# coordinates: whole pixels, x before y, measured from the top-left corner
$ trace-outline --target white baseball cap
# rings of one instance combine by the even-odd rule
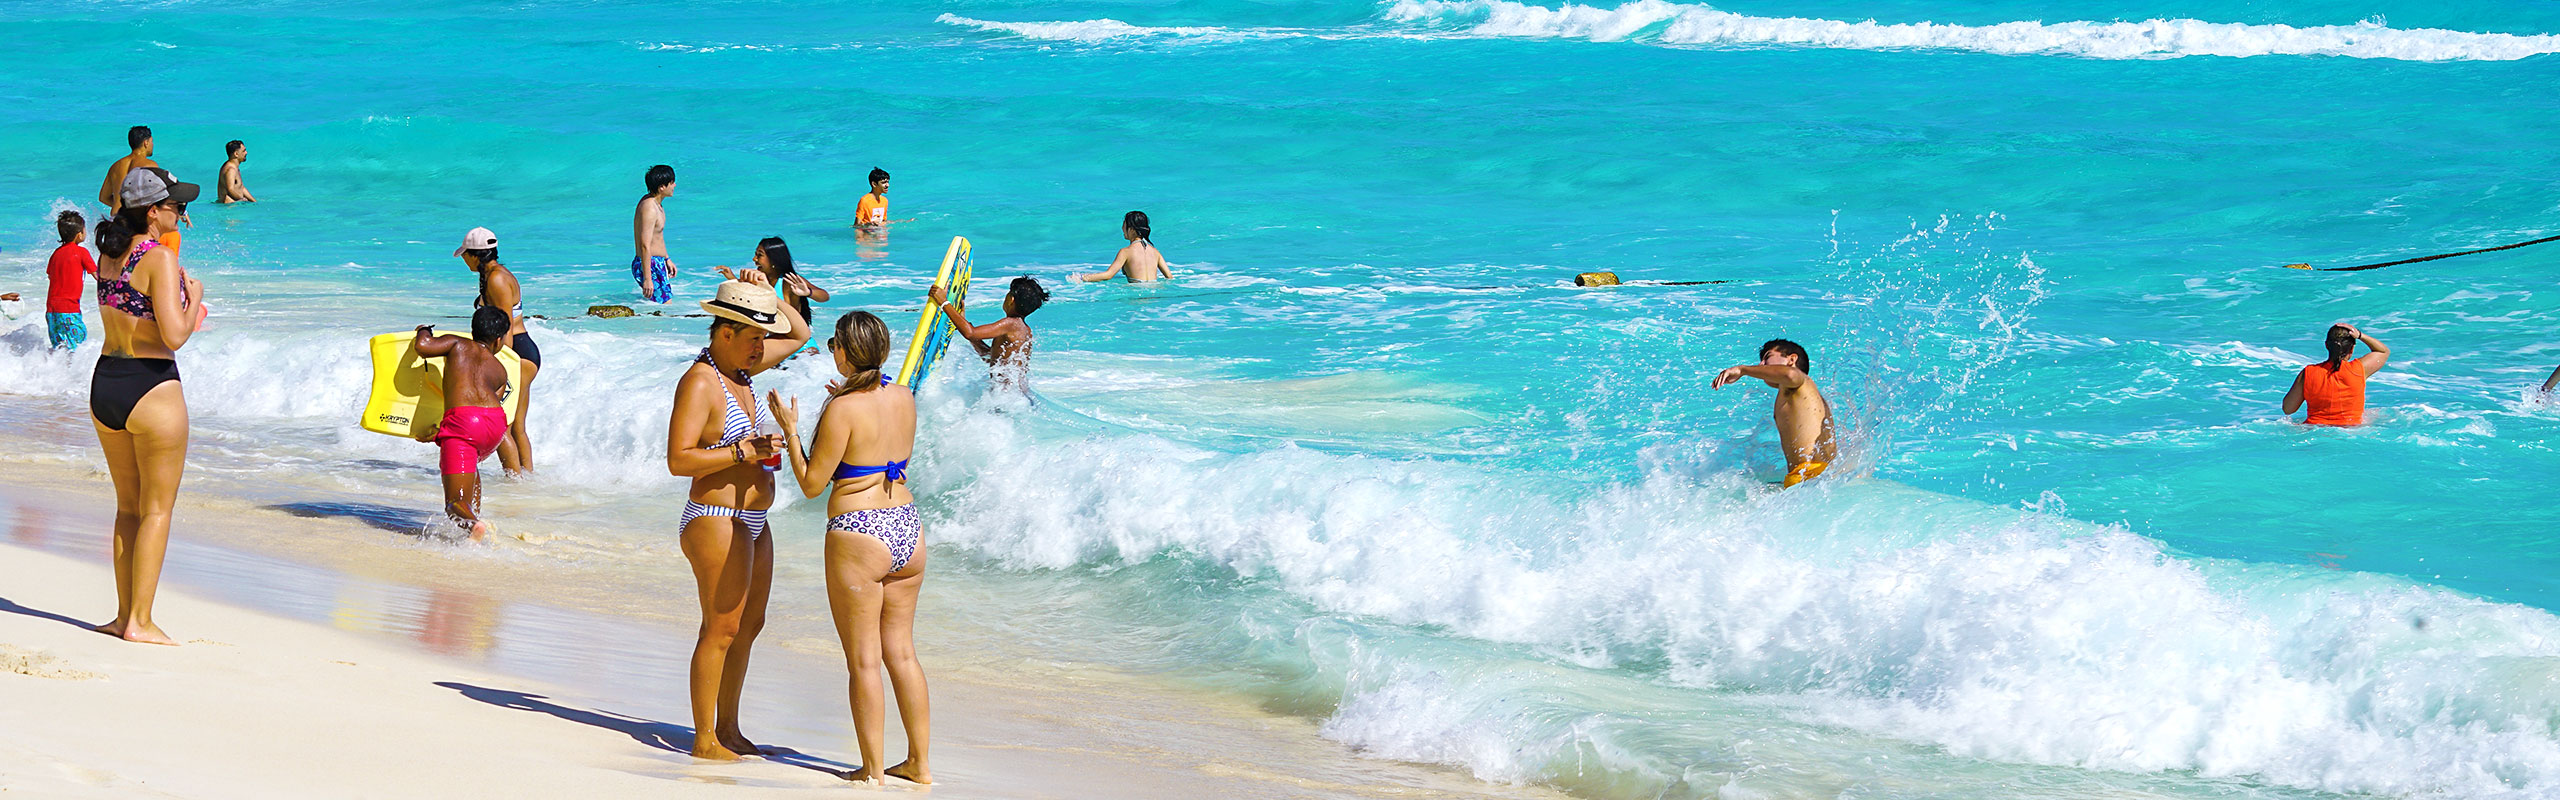
[[[466,250],[483,250],[495,248],[497,240],[493,232],[484,227],[475,227],[466,233],[463,243],[453,254],[460,257]]]

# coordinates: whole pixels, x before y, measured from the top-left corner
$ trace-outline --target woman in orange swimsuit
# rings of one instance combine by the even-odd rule
[[[2364,423],[2366,379],[2388,363],[2390,352],[2388,346],[2353,326],[2341,323],[2330,328],[2324,341],[2329,357],[2326,361],[2304,366],[2283,401],[2283,411],[2288,416],[2308,405],[2305,424],[2355,427]],[[2349,359],[2359,341],[2370,350],[2363,357]]]

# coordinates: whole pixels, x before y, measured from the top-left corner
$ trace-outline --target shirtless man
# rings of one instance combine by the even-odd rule
[[[1745,378],[1759,379],[1780,390],[1774,403],[1774,419],[1789,468],[1783,484],[1789,488],[1822,474],[1837,457],[1830,406],[1809,374],[1809,356],[1799,344],[1785,339],[1774,339],[1761,345],[1761,363],[1732,366],[1721,371],[1710,384],[1719,389]]]
[[[670,303],[673,294],[671,282],[677,273],[664,241],[665,219],[662,202],[672,196],[676,182],[672,166],[662,164],[651,167],[643,178],[648,191],[636,206],[633,222],[635,257],[632,263],[633,277],[645,302]]]
[[[1003,300],[1004,318],[984,325],[973,325],[966,319],[964,306],[958,302],[945,302],[942,287],[936,286],[928,289],[928,300],[946,314],[957,334],[967,340],[990,366],[994,384],[1001,390],[1027,394],[1028,367],[1034,335],[1025,318],[1044,304],[1049,294],[1033,278],[1026,276],[1013,279]]]
[[[1122,230],[1125,239],[1130,243],[1119,252],[1108,269],[1101,272],[1079,275],[1079,279],[1086,282],[1101,282],[1116,276],[1125,276],[1130,283],[1149,282],[1172,277],[1170,267],[1151,241],[1151,227],[1147,215],[1141,211],[1131,211],[1124,215]]]
[[[458,527],[465,529],[474,541],[485,540],[490,527],[478,517],[480,492],[477,464],[494,451],[510,429],[505,410],[510,391],[507,373],[496,354],[509,346],[511,317],[504,309],[486,305],[473,313],[471,339],[433,333],[432,326],[418,326],[414,346],[420,357],[443,358],[442,391],[448,406],[439,428],[420,439],[438,444],[446,513]]]
[[[217,182],[217,204],[227,204],[237,202],[258,202],[246,189],[241,177],[240,167],[245,161],[246,154],[244,141],[231,139],[226,145],[226,161],[219,170]]]
[[[121,209],[120,192],[127,173],[134,168],[160,166],[151,158],[154,148],[153,134],[147,126],[133,126],[128,130],[129,155],[120,158],[112,164],[99,193],[99,201],[108,208],[111,216]]]

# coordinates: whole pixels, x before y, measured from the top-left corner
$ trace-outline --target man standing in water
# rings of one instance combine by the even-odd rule
[[[157,163],[151,158],[154,148],[153,134],[147,126],[132,126],[128,132],[129,154],[115,161],[106,176],[99,195],[99,201],[107,207],[111,217],[122,208],[120,193],[127,173],[134,168],[157,167]]]
[[[477,464],[491,454],[510,430],[505,410],[510,388],[506,371],[496,354],[510,345],[510,317],[504,309],[484,305],[472,315],[472,339],[449,335],[435,335],[431,326],[418,326],[414,346],[420,357],[443,358],[442,392],[449,405],[438,428],[425,439],[438,444],[446,514],[475,541],[486,539],[490,527],[478,517],[480,488]]]
[[[246,190],[241,176],[240,167],[245,161],[246,154],[244,141],[231,139],[226,145],[226,160],[218,172],[217,187],[217,204],[227,204],[237,202],[255,203],[256,199]]]
[[[1757,364],[1738,365],[1724,369],[1711,381],[1711,388],[1721,388],[1745,378],[1759,379],[1779,390],[1774,406],[1774,419],[1789,468],[1783,484],[1789,488],[1822,474],[1837,457],[1833,434],[1831,409],[1809,374],[1809,355],[1799,344],[1785,339],[1774,339],[1763,344],[1759,351],[1762,361]]]
[[[672,196],[675,186],[675,175],[671,166],[662,164],[650,167],[643,178],[648,191],[636,206],[633,224],[635,255],[632,265],[633,277],[644,301],[663,304],[671,301],[673,295],[671,281],[677,274],[664,241],[665,218],[662,201]]]

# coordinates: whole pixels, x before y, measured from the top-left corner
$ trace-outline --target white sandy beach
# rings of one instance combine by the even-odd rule
[[[0,797],[775,797],[814,790],[857,791],[837,776],[855,757],[839,659],[804,635],[774,642],[750,688],[749,734],[799,753],[721,765],[689,758],[680,673],[686,630],[651,621],[614,634],[649,638],[667,660],[644,678],[570,666],[557,683],[510,673],[505,666],[538,658],[456,657],[473,649],[522,652],[577,645],[552,628],[509,622],[432,619],[406,636],[370,623],[356,596],[419,589],[311,565],[348,544],[347,520],[304,519],[211,495],[185,497],[158,612],[162,626],[187,643],[175,649],[127,643],[88,631],[114,603],[106,557],[81,557],[105,528],[104,480],[75,468],[14,464],[0,469],[17,515],[0,550],[0,763]],[[994,663],[927,652],[950,667],[934,673],[937,794],[959,797],[1548,797],[1545,791],[1485,783],[1443,769],[1361,759],[1317,735],[1310,721],[1266,713],[1241,700],[1172,688],[1094,668],[1020,660]],[[304,541],[309,553],[254,552],[209,542]],[[281,579],[259,576],[248,565],[296,561]],[[340,597],[314,621],[305,591]],[[200,563],[219,555],[237,560],[211,571]],[[407,547],[404,558],[432,558],[434,549]],[[903,751],[893,717],[891,751]],[[929,791],[902,783],[878,791]]]

